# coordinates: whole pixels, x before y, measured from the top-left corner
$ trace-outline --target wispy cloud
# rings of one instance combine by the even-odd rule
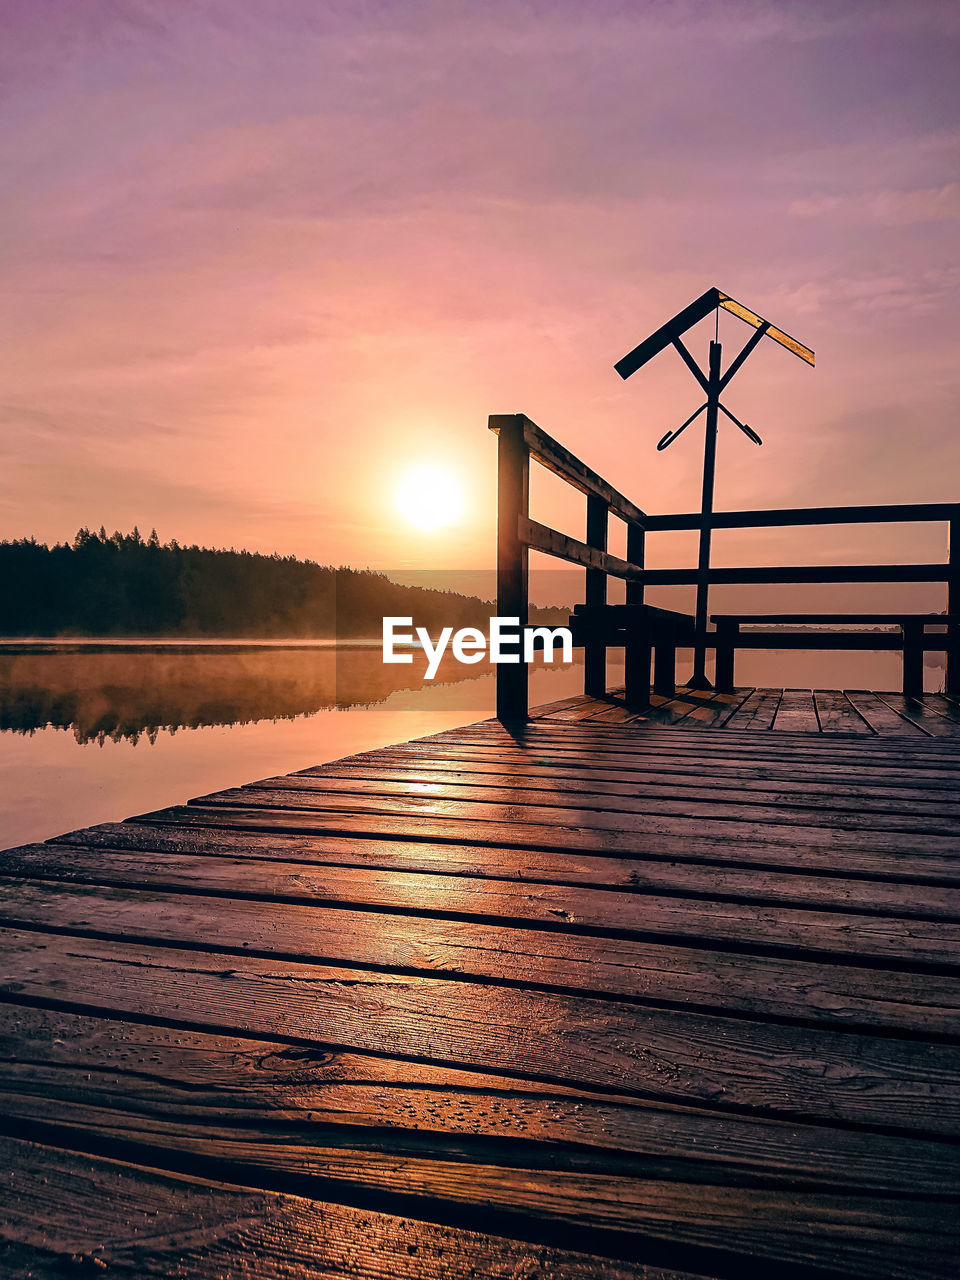
[[[861,195],[819,195],[793,201],[788,209],[791,214],[801,218],[835,217],[855,221],[870,221],[892,227],[960,219],[960,183],[952,182],[937,187],[914,190],[898,190],[890,189],[868,192]]]
[[[365,562],[398,560],[377,510],[390,475],[421,450],[450,450],[490,491],[491,455],[483,423],[486,412],[521,407],[603,465],[633,472],[662,508],[696,501],[693,452],[647,458],[651,424],[672,420],[689,389],[667,358],[625,386],[611,373],[613,359],[704,287],[719,283],[817,347],[820,366],[806,381],[771,353],[756,359],[737,396],[783,430],[723,478],[736,499],[829,500],[818,460],[835,430],[852,431],[848,407],[867,385],[876,403],[908,407],[904,368],[937,390],[925,408],[932,450],[953,438],[951,394],[960,281],[952,264],[960,115],[953,91],[960,9],[933,3],[638,3],[392,2],[321,6],[306,0],[258,4],[51,0],[13,8],[0,58],[4,97],[0,158],[9,177],[0,250],[7,318],[0,318],[6,365],[2,430],[19,470],[8,486],[2,534],[47,533],[60,513],[123,525],[142,495],[143,523],[187,522],[204,541],[236,541],[245,527],[258,545]],[[910,442],[892,429],[892,410],[877,421],[889,448],[864,455],[860,471],[825,483],[860,486],[864,498],[908,459]],[[459,555],[487,562],[492,544],[490,510],[480,502]],[[929,492],[946,481],[931,467]]]

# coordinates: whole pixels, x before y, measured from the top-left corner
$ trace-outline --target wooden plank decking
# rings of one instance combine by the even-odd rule
[[[765,688],[742,688],[731,694],[697,691],[680,687],[673,696],[651,695],[651,706],[640,713],[624,705],[622,690],[613,691],[605,698],[578,695],[534,709],[532,718],[553,721],[582,721],[612,724],[661,724],[689,729],[707,726],[750,731],[772,730],[809,733],[960,738],[960,706],[956,698],[932,693],[918,699],[891,692]]]
[[[727,698],[681,693],[641,720],[613,700],[572,699],[542,710],[522,734],[488,721],[5,853],[0,861],[0,1159],[0,1274],[7,1276],[383,1277],[672,1278],[955,1275],[960,1191],[960,706],[942,697],[915,703],[887,694],[746,690]]]

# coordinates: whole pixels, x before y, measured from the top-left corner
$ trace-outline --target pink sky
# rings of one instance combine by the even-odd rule
[[[4,0],[0,148],[4,168],[0,537],[70,538],[79,525],[156,528],[163,537],[395,568],[492,565],[495,443],[485,430],[487,413],[524,411],[649,511],[689,509],[699,502],[700,435],[693,429],[665,455],[654,443],[699,404],[693,380],[670,351],[625,384],[611,367],[637,341],[712,284],[735,295],[817,350],[816,371],[766,342],[728,393],[729,406],[765,437],[758,450],[731,427],[720,438],[718,507],[960,499],[960,432],[957,428],[959,125],[957,82],[960,7],[946,3],[416,3],[325,3],[321,0],[83,0]],[[398,524],[391,496],[405,469],[427,459],[446,463],[467,493],[464,520],[438,537]],[[822,530],[752,545],[720,542],[717,560],[862,556],[851,533]],[[941,558],[941,533],[884,531],[866,558]],[[560,508],[543,486],[538,511],[581,533],[581,504]],[[730,355],[749,331],[725,316]]]

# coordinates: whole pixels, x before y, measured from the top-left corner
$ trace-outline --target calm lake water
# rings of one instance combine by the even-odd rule
[[[83,826],[122,819],[206,793],[490,717],[494,707],[494,676],[489,666],[468,668],[448,660],[432,684],[417,675],[423,666],[383,666],[378,644],[341,647],[320,643],[0,643],[0,848],[43,839]],[[759,652],[737,655],[737,679],[740,684],[897,689],[901,680],[896,654]],[[582,664],[536,668],[531,672],[531,700],[535,705],[582,691]],[[942,668],[926,668],[927,689],[940,688]],[[622,680],[622,669],[610,660],[610,683]]]
[[[100,822],[118,820],[206,793],[490,717],[494,708],[494,677],[490,666],[469,668],[446,661],[431,684],[420,679],[421,659],[412,667],[382,665],[379,644],[341,648],[329,644],[153,643],[28,644],[8,642],[0,645],[0,849]],[[533,669],[532,700],[541,703],[582,691],[582,665]]]

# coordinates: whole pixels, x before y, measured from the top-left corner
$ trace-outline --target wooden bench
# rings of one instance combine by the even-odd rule
[[[578,605],[569,621],[575,646],[594,647],[623,647],[625,652],[625,700],[629,706],[643,708],[649,704],[651,685],[651,652],[653,656],[653,689],[656,693],[674,695],[676,688],[676,655],[678,647],[693,647],[695,639],[695,619],[690,615],[643,604]]]
[[[924,613],[862,614],[809,614],[715,614],[716,687],[719,692],[731,692],[734,687],[735,653],[737,649],[818,649],[901,650],[903,658],[902,688],[905,696],[917,697],[923,694],[923,653],[929,650],[946,650],[948,646],[947,626],[957,621],[956,615]],[[741,631],[743,625],[775,628],[804,625],[811,629],[790,631],[780,629]],[[944,629],[940,635],[927,633],[927,626],[938,626]],[[865,629],[880,626],[897,629],[885,631]],[[844,627],[848,630],[818,630],[822,627]]]

